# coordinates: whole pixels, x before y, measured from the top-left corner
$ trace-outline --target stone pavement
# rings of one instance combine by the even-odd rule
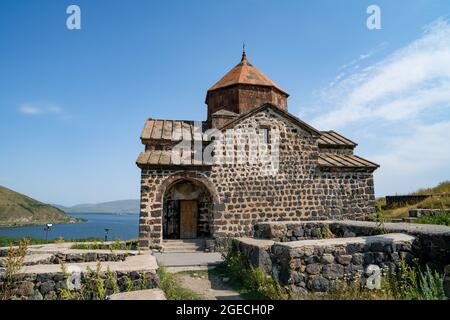
[[[223,259],[220,253],[194,252],[187,253],[154,253],[158,264],[164,265],[168,270],[168,271],[175,272],[191,270],[202,270],[206,269],[213,268],[217,265],[223,261]]]
[[[130,256],[124,261],[105,261],[101,262],[101,271],[108,271],[108,267],[111,272],[129,272],[138,271],[155,272],[158,268],[155,257],[152,254],[148,253],[146,254]],[[53,273],[62,272],[60,264],[38,264],[36,265],[26,266],[22,267],[19,273],[28,274]],[[89,267],[90,270],[96,270],[97,262],[85,262],[83,263],[67,263],[65,267],[76,267],[80,269],[80,272],[87,272]]]
[[[141,290],[129,292],[125,292],[114,294],[108,297],[108,300],[167,300],[163,291],[159,289],[149,289],[147,290]]]
[[[243,300],[239,293],[229,286],[228,281],[230,280],[227,278],[222,278],[216,275],[212,274],[208,274],[208,276],[202,276],[201,272],[198,276],[194,271],[193,273],[183,274],[179,274],[178,278],[182,287],[186,288],[198,294],[207,300]]]

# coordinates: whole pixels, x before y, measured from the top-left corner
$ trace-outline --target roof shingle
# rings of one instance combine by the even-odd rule
[[[329,146],[340,147],[348,147],[353,148],[357,146],[358,145],[354,142],[337,133],[334,131],[321,131],[321,135],[318,141],[319,145],[320,146],[325,147]]]
[[[232,69],[221,79],[208,90],[208,92],[221,88],[222,88],[237,84],[246,84],[253,85],[266,86],[275,88],[285,94],[288,95],[285,91],[266,76],[259,70],[247,61],[245,51],[239,64]]]
[[[374,163],[370,161],[355,155],[333,154],[327,154],[325,155],[319,155],[319,166],[323,167],[342,168],[371,168],[375,169],[379,167],[379,165]]]

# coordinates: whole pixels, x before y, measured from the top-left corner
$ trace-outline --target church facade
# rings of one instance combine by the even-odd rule
[[[139,230],[139,244],[141,248],[157,248],[162,246],[164,239],[212,239],[233,236],[252,236],[252,226],[257,222],[338,219],[366,220],[375,212],[375,203],[373,173],[379,166],[354,154],[356,143],[333,131],[319,131],[288,112],[288,94],[249,62],[244,52],[241,61],[208,91],[206,96],[207,120],[202,122],[148,118],[140,137],[145,149],[139,156],[136,163],[141,170],[141,206]]]

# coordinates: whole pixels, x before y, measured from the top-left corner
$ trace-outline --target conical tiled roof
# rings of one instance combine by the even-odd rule
[[[273,87],[285,94],[288,95],[284,90],[272,81],[267,77],[247,60],[246,54],[247,53],[243,52],[242,58],[239,64],[232,69],[220,80],[213,86],[207,92],[213,91],[217,89],[226,87],[237,84],[244,84],[264,86]]]

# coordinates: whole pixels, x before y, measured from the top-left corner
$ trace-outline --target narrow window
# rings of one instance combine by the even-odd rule
[[[267,128],[261,128],[260,131],[260,133],[262,137],[262,142],[265,144],[269,144],[270,140],[269,142],[269,129]]]

